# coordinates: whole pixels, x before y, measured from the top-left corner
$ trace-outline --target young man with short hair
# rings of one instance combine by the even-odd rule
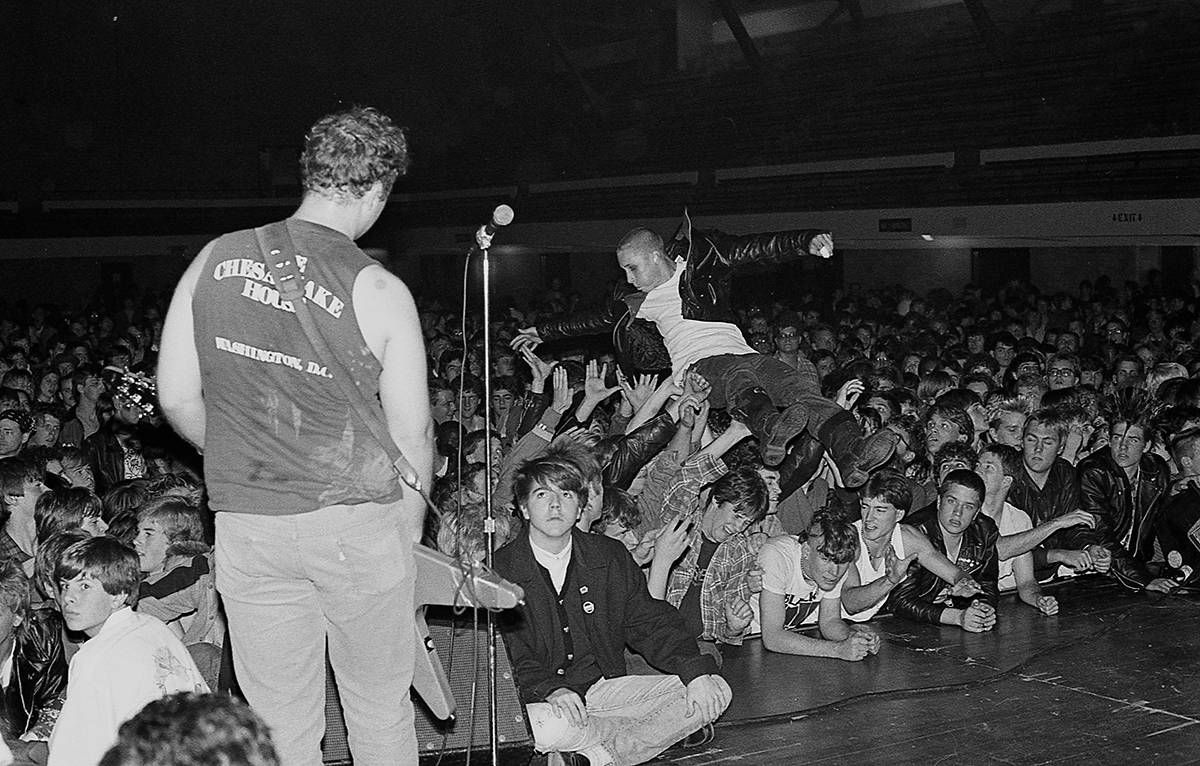
[[[71,660],[66,698],[50,742],[49,766],[79,766],[97,763],[116,738],[120,724],[138,712],[145,704],[173,692],[188,691],[204,692],[208,689],[183,645],[160,620],[134,612],[129,603],[135,599],[140,579],[137,554],[113,538],[99,537],[73,544],[64,553],[55,570],[60,590],[58,599],[67,629],[87,634],[88,640]]]
[[[19,454],[28,442],[32,426],[32,420],[29,414],[23,410],[11,409],[0,412],[0,460],[11,458]]]
[[[1100,534],[1094,530],[1095,524],[1082,524],[1070,514],[1081,508],[1078,477],[1074,468],[1060,457],[1065,445],[1067,422],[1059,412],[1051,409],[1035,411],[1027,420],[1023,431],[1022,454],[1024,470],[1015,477],[1008,495],[1008,502],[1027,513],[1035,527],[1045,530],[1048,522],[1062,517],[1056,528],[1034,550],[1035,565],[1039,570],[1048,565],[1058,565],[1060,574],[1093,570],[1103,573],[1107,572],[1111,562],[1111,555],[1101,544]]]
[[[1029,550],[1020,550],[1019,536],[1034,529],[1027,513],[1006,502],[1006,497],[1015,477],[1023,470],[1021,455],[1016,449],[1002,444],[986,445],[980,455],[976,470],[986,487],[982,512],[996,523],[1000,537],[997,542],[999,565],[998,587],[1000,591],[1017,590],[1021,601],[1038,609],[1042,614],[1051,615],[1058,613],[1058,602],[1053,596],[1044,596],[1034,574],[1033,557]]]
[[[904,522],[925,536],[931,544],[977,583],[979,590],[968,596],[959,596],[933,573],[923,568],[913,569],[889,597],[888,606],[896,615],[918,621],[957,626],[971,632],[984,632],[994,628],[996,621],[998,562],[996,548],[998,533],[995,522],[979,513],[986,494],[982,480],[972,471],[956,470],[949,473],[940,487],[937,507],[925,508],[913,514]]]
[[[36,551],[36,502],[47,489],[35,464],[21,457],[0,461],[0,512],[4,517],[4,529],[0,536],[0,558],[9,558],[21,565],[28,576],[33,574],[33,557]]]
[[[809,527],[798,535],[782,535],[770,539],[759,552],[758,560],[763,571],[760,597],[760,617],[763,647],[770,651],[798,655],[836,658],[856,662],[878,651],[881,639],[875,632],[861,625],[851,625],[842,618],[841,595],[846,574],[858,554],[858,533],[853,525],[822,510],[814,516]],[[810,636],[796,632],[811,625],[819,628],[819,636]]]
[[[700,654],[678,611],[649,594],[643,574],[621,541],[583,532],[574,527],[589,494],[582,473],[572,461],[552,456],[529,461],[515,473],[513,494],[528,531],[495,553],[494,566],[497,573],[523,587],[525,603],[504,615],[508,647],[538,752],[564,754],[574,764],[581,755],[593,766],[643,763],[714,720],[726,709],[732,697],[712,658]],[[623,652],[627,645],[669,675],[628,676]]]
[[[902,582],[914,562],[935,574],[945,582],[954,586],[954,592],[964,595],[978,587],[913,527],[900,523],[912,502],[912,493],[908,480],[897,472],[886,470],[874,474],[860,493],[860,519],[854,522],[860,541],[857,559],[847,573],[841,596],[844,616],[856,622],[866,621],[877,613],[893,589]]]

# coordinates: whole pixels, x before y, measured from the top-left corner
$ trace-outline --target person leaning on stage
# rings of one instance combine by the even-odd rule
[[[715,720],[728,706],[732,695],[728,684],[718,674],[713,658],[700,653],[679,612],[664,601],[650,597],[643,573],[620,541],[576,529],[576,522],[587,501],[588,487],[577,465],[557,455],[527,461],[514,475],[514,498],[528,530],[494,554],[495,572],[523,587],[525,603],[501,616],[508,648],[538,752],[563,755],[569,763],[601,766],[642,763]],[[668,675],[627,676],[624,652],[627,645]]]
[[[949,472],[941,485],[937,504],[919,510],[904,521],[925,536],[935,548],[944,554],[978,585],[979,592],[970,596],[956,596],[946,584],[925,568],[914,568],[890,595],[887,605],[897,616],[918,621],[959,626],[971,632],[984,632],[995,627],[998,590],[997,526],[993,521],[979,512],[986,495],[983,481],[972,471],[962,469]]]
[[[220,236],[201,251],[178,285],[165,324],[158,370],[159,397],[168,420],[183,437],[205,452],[205,480],[216,518],[215,579],[226,609],[237,679],[248,701],[273,730],[284,764],[321,764],[320,743],[324,726],[326,648],[337,679],[355,764],[416,764],[411,687],[415,647],[412,544],[420,537],[425,506],[418,493],[402,487],[385,452],[326,368],[328,361],[310,343],[290,305],[279,296],[253,230]],[[365,399],[378,415],[427,488],[434,450],[423,341],[414,301],[405,285],[353,244],[381,215],[396,177],[407,169],[408,149],[403,131],[375,109],[358,107],[322,118],[309,130],[301,159],[304,194],[298,210],[283,223],[295,246],[313,320]]]
[[[845,575],[858,554],[858,533],[854,526],[826,511],[819,511],[805,530],[797,535],[772,536],[757,554],[762,573],[762,589],[760,593],[760,619],[763,647],[770,651],[798,655],[837,658],[850,661],[858,661],[878,651],[881,640],[877,633],[863,625],[849,624],[842,619],[841,596]],[[810,627],[819,627],[819,636],[810,636],[795,632]]]

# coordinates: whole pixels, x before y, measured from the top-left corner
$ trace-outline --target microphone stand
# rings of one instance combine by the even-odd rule
[[[490,436],[493,427],[491,390],[492,374],[491,362],[490,291],[490,251],[491,238],[482,227],[477,235],[482,259],[483,332],[483,364],[485,436],[485,469],[489,490],[484,495],[485,565],[491,570],[493,563],[493,555],[495,532],[495,519],[492,501],[491,483],[493,472]],[[485,610],[488,674],[488,699],[489,743],[492,766],[499,766],[498,737],[496,638],[496,627],[492,610]]]

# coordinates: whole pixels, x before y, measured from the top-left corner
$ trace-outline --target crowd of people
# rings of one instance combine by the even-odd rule
[[[1200,575],[1200,292],[1169,293],[1154,273],[1143,283],[1082,282],[1076,292],[1047,295],[1018,282],[997,290],[862,290],[749,305],[733,291],[739,266],[832,256],[834,236],[818,229],[733,236],[684,225],[671,241],[640,227],[615,244],[625,279],[593,307],[553,285],[529,308],[494,317],[491,348],[484,349],[480,319],[419,298],[352,244],[376,221],[408,159],[404,134],[376,110],[357,108],[321,119],[305,138],[305,197],[292,219],[213,240],[187,270],[168,309],[149,295],[74,314],[53,306],[15,307],[0,321],[0,733],[16,761],[71,766],[202,762],[217,750],[241,763],[303,765],[320,760],[326,647],[337,678],[356,763],[391,764],[417,760],[408,690],[416,644],[412,542],[419,540],[469,564],[487,560],[526,595],[501,621],[537,751],[551,763],[630,764],[709,741],[733,694],[722,673],[727,648],[759,635],[766,651],[860,661],[879,651],[878,613],[980,633],[994,629],[1010,608],[1054,616],[1061,606],[1042,586],[1065,577],[1110,577],[1134,592],[1194,591]],[[230,701],[240,690],[255,711]]]
[[[670,254],[672,244],[650,239],[651,261],[669,264],[656,281],[626,267],[629,284],[615,288],[617,297],[590,307],[555,284],[528,310],[511,309],[492,323],[490,423],[482,415],[484,360],[478,317],[460,318],[431,301],[422,306],[438,452],[434,493],[442,515],[427,519],[427,539],[451,554],[478,561],[486,557],[485,495],[491,492],[496,570],[526,588],[527,605],[510,617],[509,647],[539,750],[559,754],[569,763],[637,763],[666,748],[706,743],[729,691],[692,684],[721,676],[722,648],[759,634],[767,651],[859,661],[878,651],[881,639],[870,619],[880,613],[982,633],[1005,619],[998,595],[1015,591],[1015,607],[1055,616],[1060,604],[1042,585],[1068,577],[1107,577],[1134,591],[1166,593],[1194,589],[1200,564],[1200,363],[1195,297],[1164,294],[1153,273],[1146,284],[1083,281],[1077,292],[1048,295],[1016,282],[991,295],[970,284],[961,292],[851,289],[825,302],[812,295],[734,310],[720,341],[705,318],[683,331],[703,333],[691,357],[679,353],[678,329],[643,309],[668,294],[686,294],[693,252]],[[800,415],[780,439],[763,417],[786,421],[793,400],[771,394],[763,413],[729,395],[733,385],[703,357],[723,353],[721,343],[758,370],[787,365],[827,423],[846,416],[860,431],[852,459],[838,460],[836,439]],[[643,673],[675,678],[674,694],[655,686],[663,704],[647,714]],[[648,319],[661,331],[666,348],[630,338],[629,325]],[[618,262],[627,267],[644,234],[639,230],[618,245]],[[676,727],[681,700],[692,704],[692,726]],[[769,380],[746,377],[739,385],[771,392]],[[588,571],[601,556],[614,563],[605,572]],[[633,684],[614,699],[614,676]],[[600,649],[624,651],[623,665]],[[736,253],[727,240],[711,247]]]

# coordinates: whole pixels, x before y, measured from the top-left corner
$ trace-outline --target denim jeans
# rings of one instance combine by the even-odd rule
[[[647,762],[676,742],[702,727],[704,720],[700,713],[689,711],[685,698],[686,688],[677,675],[629,675],[611,679],[601,679],[589,689],[586,695],[587,723],[582,727],[573,724],[567,716],[558,717],[550,703],[529,703],[527,711],[537,750],[544,753],[578,752],[588,757],[592,766],[627,766]]]
[[[320,743],[324,731],[326,647],[335,676],[346,722],[350,747],[356,766],[392,766],[418,763],[410,693],[415,647],[413,592],[414,568],[411,544],[403,538],[400,506],[368,503],[351,506],[333,506],[302,514],[277,516],[222,512],[216,516],[216,584],[225,604],[237,680],[249,703],[268,724],[283,766],[319,766],[322,762]]]
[[[695,370],[712,385],[708,400],[713,408],[723,408],[745,390],[760,386],[777,408],[785,408],[797,403],[802,404],[809,413],[808,432],[817,438],[820,427],[833,416],[845,411],[834,402],[822,396],[820,392],[795,369],[774,357],[756,353],[740,355],[721,355],[705,358],[695,363]]]

